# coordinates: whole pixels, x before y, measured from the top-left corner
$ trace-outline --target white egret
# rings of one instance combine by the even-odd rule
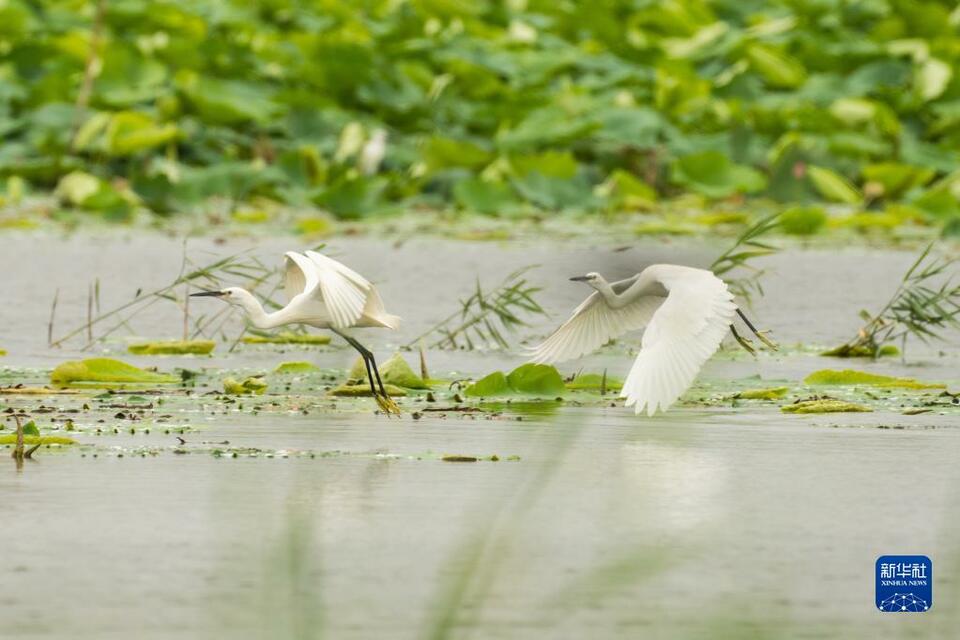
[[[259,301],[247,290],[237,287],[194,293],[193,297],[216,297],[242,309],[253,326],[262,329],[270,329],[289,324],[302,324],[331,331],[344,339],[359,352],[365,364],[372,393],[378,404],[386,412],[399,414],[399,408],[384,389],[373,353],[344,331],[349,328],[362,328],[369,327],[397,329],[401,317],[387,313],[377,289],[368,280],[339,262],[314,251],[303,254],[288,251],[285,255],[284,293],[288,301],[287,306],[268,314]]]
[[[596,290],[574,310],[572,316],[532,352],[532,363],[551,363],[572,359],[593,351],[629,331],[645,328],[640,350],[621,390],[626,406],[634,406],[637,414],[645,410],[650,417],[658,410],[666,411],[693,382],[700,369],[718,348],[729,328],[742,346],[753,353],[751,342],[738,334],[733,326],[734,315],[738,314],[752,332],[769,347],[776,349],[776,345],[752,324],[738,308],[726,284],[710,271],[677,265],[658,264],[650,266],[631,278],[609,283],[597,272],[570,279],[584,282]]]
[[[387,138],[387,132],[383,129],[375,129],[370,138],[363,146],[361,150],[358,164],[362,175],[371,176],[377,173],[386,154]]]

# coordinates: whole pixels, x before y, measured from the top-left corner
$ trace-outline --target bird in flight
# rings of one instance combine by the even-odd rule
[[[252,325],[260,329],[270,329],[289,324],[302,324],[331,331],[342,338],[360,353],[365,365],[372,394],[380,407],[387,414],[400,414],[399,408],[386,392],[379,373],[373,353],[344,331],[351,328],[398,328],[401,318],[386,312],[381,298],[375,287],[364,277],[337,261],[314,251],[307,251],[303,254],[288,251],[285,255],[284,290],[288,303],[277,311],[267,313],[259,301],[247,290],[237,287],[194,293],[193,297],[216,297],[242,309]]]
[[[693,382],[700,369],[718,348],[729,329],[744,348],[753,353],[752,342],[738,333],[732,323],[738,314],[750,331],[774,351],[778,346],[754,326],[737,306],[726,284],[710,271],[678,265],[657,264],[648,267],[633,277],[609,283],[600,274],[593,272],[570,279],[590,285],[596,291],[575,309],[571,317],[531,352],[533,363],[555,363],[579,357],[628,332],[645,328],[640,350],[621,390],[626,406],[634,406],[637,415],[645,410],[650,417],[658,410],[666,411]]]

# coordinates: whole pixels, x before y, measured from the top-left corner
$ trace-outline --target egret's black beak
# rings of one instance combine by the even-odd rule
[[[216,290],[210,291],[204,291],[196,293],[190,294],[190,297],[220,297],[224,295],[224,292]]]
[[[580,282],[588,281],[590,279],[586,276],[575,276],[577,277],[573,277],[569,278],[570,281],[579,282]]]

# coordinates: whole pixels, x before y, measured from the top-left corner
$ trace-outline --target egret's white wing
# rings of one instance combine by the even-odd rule
[[[330,315],[332,325],[337,328],[346,328],[355,324],[363,313],[372,285],[364,278],[344,265],[328,257],[313,251],[307,251],[306,254],[315,267],[314,271],[319,281],[319,291]]]
[[[399,316],[394,315],[387,312],[380,296],[375,286],[371,285],[363,312],[364,316],[391,329],[397,329],[401,320]]]
[[[626,406],[634,405],[637,414],[645,409],[648,415],[653,415],[658,409],[663,411],[673,404],[693,382],[701,367],[717,349],[727,332],[737,309],[725,283],[708,271],[663,265],[656,265],[658,280],[669,292],[666,300],[655,312],[643,335],[642,347],[622,388],[621,397],[626,398]]]
[[[295,252],[286,252],[285,257],[285,266],[284,289],[285,297],[289,303],[297,296],[304,293],[311,293],[318,286],[319,282],[313,262],[307,257]]]
[[[599,292],[594,292],[574,310],[572,316],[542,343],[533,350],[531,362],[538,363],[553,363],[572,359],[593,351],[610,341],[630,331],[641,329],[648,323],[656,310],[664,301],[663,297],[657,295],[641,296],[621,308],[615,309],[607,305]],[[625,288],[636,279],[635,278],[613,283],[614,290]]]

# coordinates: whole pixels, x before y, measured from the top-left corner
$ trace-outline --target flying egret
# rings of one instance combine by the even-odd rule
[[[368,280],[339,262],[314,251],[303,254],[288,251],[285,255],[284,293],[288,301],[287,306],[268,314],[257,299],[247,290],[237,287],[194,293],[192,297],[216,297],[242,309],[253,326],[262,329],[269,329],[289,324],[303,324],[331,331],[341,337],[360,353],[365,365],[372,393],[378,404],[385,412],[399,414],[399,408],[385,391],[373,353],[344,331],[349,328],[377,327],[395,329],[399,326],[400,317],[387,313],[376,289]]]
[[[552,363],[572,359],[593,351],[626,332],[645,328],[641,348],[621,390],[626,406],[634,406],[637,414],[645,410],[650,417],[658,410],[666,411],[693,382],[700,369],[717,349],[729,328],[742,346],[752,353],[752,343],[739,335],[732,323],[737,313],[752,332],[765,344],[774,350],[778,347],[751,323],[738,308],[726,284],[710,271],[678,265],[656,264],[632,277],[609,284],[600,274],[594,272],[570,279],[586,283],[596,291],[575,309],[571,317],[532,352],[532,363]]]

